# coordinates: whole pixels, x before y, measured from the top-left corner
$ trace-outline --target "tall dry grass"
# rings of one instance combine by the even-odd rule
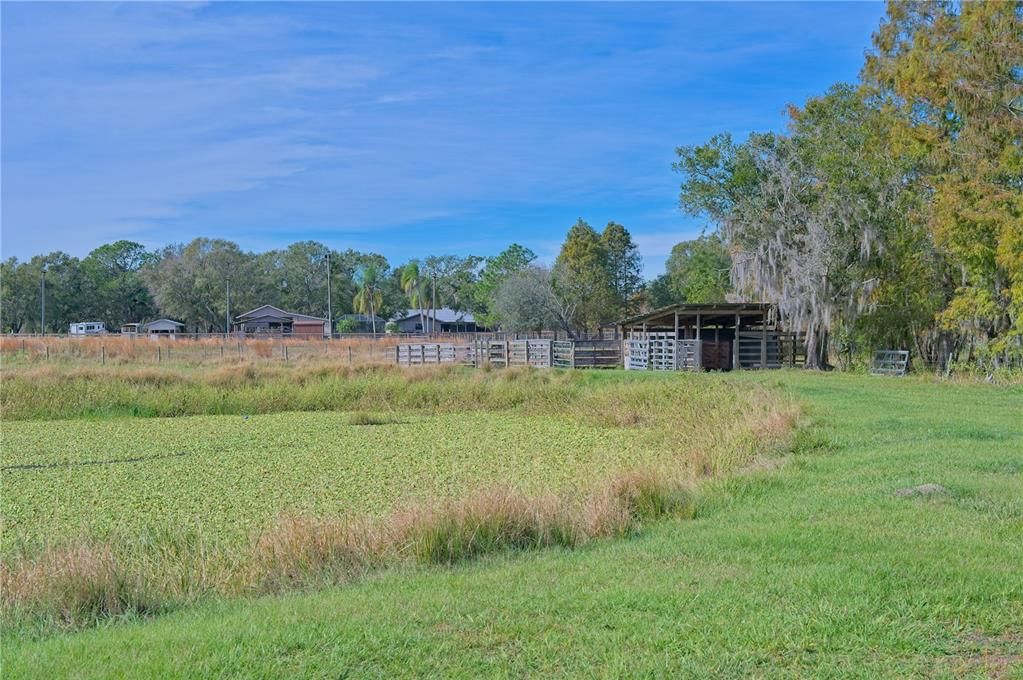
[[[353,364],[378,364],[393,361],[394,345],[409,340],[398,336],[352,337],[326,340],[321,338],[205,336],[192,337],[185,335],[174,338],[127,337],[116,335],[77,337],[0,335],[0,359],[7,367],[45,363],[64,365],[133,365],[208,366],[226,362],[255,361],[293,362],[331,360]]]
[[[252,537],[247,548],[230,554],[199,534],[169,536],[145,549],[83,539],[4,562],[0,567],[0,606],[7,626],[30,625],[75,628],[112,618],[145,616],[160,613],[208,597],[274,593],[346,583],[373,570],[407,564],[451,564],[506,550],[529,551],[554,546],[577,548],[594,539],[625,536],[649,522],[667,516],[692,518],[697,508],[695,488],[691,482],[645,471],[622,474],[580,500],[571,496],[529,497],[509,489],[491,489],[439,505],[421,505],[400,509],[381,519],[287,515]]]

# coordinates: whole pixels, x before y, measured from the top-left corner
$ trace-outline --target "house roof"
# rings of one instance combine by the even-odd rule
[[[445,307],[434,310],[424,309],[422,312],[425,317],[441,323],[474,323],[474,318],[472,313],[458,311]],[[420,310],[416,309],[408,309],[393,320],[398,321],[403,321],[420,317]]]
[[[149,327],[160,323],[164,323],[173,325],[177,327],[184,327],[185,324],[171,319],[162,318],[160,319],[156,319],[142,324],[142,328],[149,328]]]
[[[241,320],[261,318],[267,318],[267,317],[284,320],[312,320],[326,322],[325,318],[319,317],[283,310],[272,305],[263,305],[252,310],[236,316],[235,320]]]

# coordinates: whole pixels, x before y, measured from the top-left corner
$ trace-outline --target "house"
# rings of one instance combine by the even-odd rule
[[[472,333],[483,329],[478,327],[471,313],[458,311],[448,308],[441,308],[434,310],[424,310],[410,309],[400,314],[392,320],[398,325],[400,333],[454,333],[461,332]],[[423,325],[425,319],[425,330]]]
[[[367,314],[344,314],[333,318],[339,333],[371,333],[373,330],[373,318]],[[376,333],[380,333],[384,332],[386,324],[386,320],[376,315],[375,320]]]
[[[163,318],[148,322],[141,326],[142,332],[148,335],[151,339],[166,338],[175,339],[177,335],[184,330],[184,324],[170,319]]]
[[[805,349],[801,334],[783,332],[780,327],[777,306],[765,303],[723,303],[675,304],[622,320],[619,324],[624,338],[624,363],[626,369],[654,370],[711,369],[725,370],[779,368],[784,365],[794,366],[805,364]]]
[[[270,305],[264,305],[237,316],[232,324],[232,331],[250,334],[278,334],[307,337],[330,337],[329,322],[324,318],[287,311]]]

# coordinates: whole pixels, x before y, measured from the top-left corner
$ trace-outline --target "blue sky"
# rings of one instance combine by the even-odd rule
[[[233,239],[246,249],[263,250],[306,239],[385,254],[393,263],[428,254],[495,254],[513,241],[529,246],[547,261],[553,258],[567,229],[580,216],[599,229],[612,218],[630,228],[643,253],[646,276],[657,275],[673,243],[698,234],[703,223],[682,215],[677,206],[678,177],[670,170],[675,146],[702,142],[720,130],[742,137],[751,131],[784,128],[784,106],[821,92],[834,82],[855,80],[884,7],[875,3],[813,4],[343,4],[331,3],[113,4],[3,3],[2,13],[2,255],[22,258],[57,248],[81,257],[102,243],[126,237],[154,247],[203,235]]]

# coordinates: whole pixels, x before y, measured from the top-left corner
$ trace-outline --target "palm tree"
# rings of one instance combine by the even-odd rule
[[[379,286],[379,271],[375,265],[371,263],[362,266],[356,271],[354,279],[357,286],[357,292],[352,301],[356,312],[369,314],[371,321],[372,331],[374,339],[376,335],[375,321],[376,317],[376,310],[383,304],[383,296]]]
[[[402,269],[400,283],[402,289],[408,297],[410,304],[414,307],[418,308],[420,317],[421,326],[425,333],[425,317],[423,309],[424,298],[422,292],[422,278],[418,263],[415,261],[410,262]]]

